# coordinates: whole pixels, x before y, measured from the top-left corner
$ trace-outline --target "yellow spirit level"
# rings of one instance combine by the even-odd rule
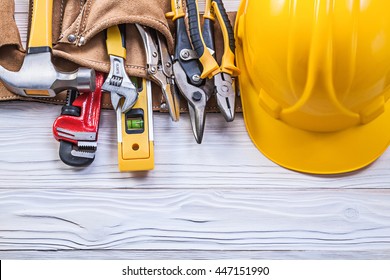
[[[138,79],[137,85],[139,93],[138,101],[130,111],[126,113],[122,113],[120,106],[117,111],[118,150],[118,158],[119,170],[123,172],[130,171],[145,171],[154,169],[154,149],[153,126],[153,120],[151,82],[144,79]]]

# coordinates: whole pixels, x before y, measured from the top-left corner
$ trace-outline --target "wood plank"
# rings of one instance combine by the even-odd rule
[[[271,251],[332,251],[336,254],[341,251],[390,251],[390,190],[367,191],[349,190],[284,191],[228,190],[129,190],[62,190],[58,191],[30,190],[16,190],[0,191],[0,237],[0,250],[131,250],[240,250]]]
[[[82,260],[86,259],[93,260],[183,260],[233,260],[246,260],[250,259],[263,260],[381,260],[390,259],[390,251],[375,250],[363,251],[259,251],[253,250],[243,251],[215,250],[217,251],[195,250],[188,251],[184,250],[105,250],[57,250],[55,251],[0,251],[0,259],[4,260],[8,259],[17,260],[51,260],[55,259],[68,260]]]
[[[167,114],[155,114],[155,151],[156,167],[154,171],[149,172],[119,173],[117,166],[117,155],[115,117],[112,110],[103,110],[96,161],[89,167],[81,170],[66,166],[59,160],[58,153],[59,146],[52,136],[51,125],[60,112],[60,106],[19,101],[0,103],[0,189],[9,188],[24,188],[29,189],[44,188],[51,189],[58,188],[75,189],[108,188],[138,188],[142,189],[167,188],[222,188],[241,189],[245,188],[266,189],[314,188],[327,189],[348,188],[352,189],[369,188],[389,189],[390,185],[390,174],[389,169],[390,153],[388,152],[370,167],[359,172],[342,176],[310,176],[290,171],[276,165],[262,155],[253,145],[246,132],[242,116],[240,113],[234,123],[226,123],[219,114],[208,114],[204,143],[198,146],[193,138],[188,115],[184,114],[180,122],[176,123],[171,122]]]
[[[27,39],[28,21],[28,14],[29,6],[28,8],[29,0],[14,0],[15,2],[15,19],[17,26],[18,26],[21,39],[25,47],[26,37]]]

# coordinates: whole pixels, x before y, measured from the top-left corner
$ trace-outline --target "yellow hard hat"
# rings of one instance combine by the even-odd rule
[[[390,1],[372,0],[243,0],[239,8],[235,30],[237,43],[236,55],[238,66],[242,72],[240,79],[240,89],[246,126],[251,138],[260,151],[270,159],[280,165],[293,170],[317,174],[335,174],[353,171],[366,166],[374,161],[387,149],[390,139],[390,45]]]

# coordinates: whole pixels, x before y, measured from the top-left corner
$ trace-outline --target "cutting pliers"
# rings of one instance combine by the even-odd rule
[[[202,143],[205,121],[206,104],[210,96],[206,94],[205,90],[203,88],[204,83],[201,77],[202,72],[200,62],[198,61],[198,57],[192,47],[190,38],[188,35],[185,20],[185,12],[181,1],[171,0],[172,12],[168,13],[167,17],[172,19],[176,27],[176,42],[175,51],[173,59],[173,70],[177,86],[186,100],[188,104],[189,111],[192,128],[195,138],[198,143]]]
[[[187,6],[191,39],[192,43],[201,63],[203,67],[203,71],[201,77],[203,79],[214,79],[214,91],[216,95],[219,108],[227,121],[233,121],[235,114],[235,100],[236,96],[233,81],[233,77],[238,76],[240,72],[235,65],[235,42],[233,29],[223,4],[222,0],[206,0],[204,19],[203,34],[200,22],[200,18],[198,8],[198,0],[187,0]],[[217,18],[222,30],[224,46],[224,51],[221,64],[219,65],[214,56],[215,52],[213,29],[213,24]]]
[[[221,0],[207,0],[205,9],[203,29],[201,26],[197,0],[187,0],[187,8],[190,34],[189,38],[185,22],[185,12],[181,1],[171,0],[172,12],[167,14],[175,23],[176,27],[176,45],[174,59],[174,73],[177,85],[182,94],[186,99],[188,103],[189,111],[194,134],[198,143],[201,143],[204,131],[206,103],[214,93],[216,96],[218,106],[225,119],[229,122],[234,120],[235,114],[235,100],[236,96],[233,77],[238,76],[240,72],[234,63],[234,58],[235,44],[233,30],[225,9]],[[215,58],[214,24],[217,19],[221,26],[224,44],[224,51],[221,65],[219,65]]]

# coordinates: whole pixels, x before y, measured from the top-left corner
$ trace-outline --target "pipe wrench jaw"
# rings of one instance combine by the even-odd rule
[[[93,162],[95,158],[95,154],[97,146],[95,146],[95,149],[90,149],[92,150],[88,151],[83,148],[82,150],[77,146],[70,142],[64,141],[60,141],[60,145],[59,154],[61,161],[70,166],[77,167],[84,167],[88,166]]]
[[[81,114],[78,117],[74,115],[71,116],[67,115],[62,115],[54,122],[53,130],[55,137],[60,143],[59,155],[61,160],[67,165],[75,167],[84,167],[90,165],[94,160],[97,147],[97,132],[79,132],[83,129],[81,119],[83,119],[84,111],[80,110]],[[71,129],[66,129],[62,127],[68,127]]]

